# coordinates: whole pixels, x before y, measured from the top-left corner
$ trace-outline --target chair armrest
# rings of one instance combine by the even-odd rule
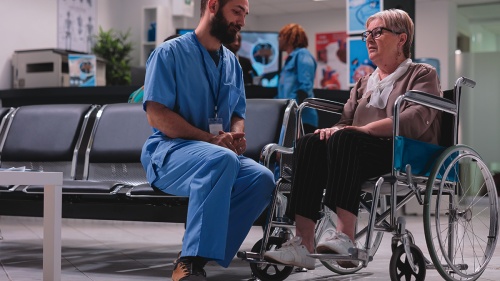
[[[293,148],[292,148],[281,146],[275,143],[270,143],[265,146],[262,150],[260,157],[260,162],[269,169],[273,170],[270,166],[272,158],[272,157],[276,151],[277,152],[284,154],[293,154]]]

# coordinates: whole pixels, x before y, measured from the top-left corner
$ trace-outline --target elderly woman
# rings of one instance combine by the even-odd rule
[[[285,99],[295,99],[299,105],[306,98],[314,97],[313,90],[315,76],[317,64],[311,53],[307,50],[308,44],[308,39],[305,30],[298,24],[291,23],[284,26],[279,33],[279,45],[280,51],[285,51],[288,55],[280,75],[280,81],[276,98]],[[303,111],[302,120],[305,133],[312,133],[318,126],[318,115],[315,109],[308,108]]]
[[[315,223],[319,218],[321,200],[325,188],[324,203],[338,215],[337,232],[331,232],[321,238],[316,247],[317,253],[327,253],[348,254],[348,249],[354,246],[355,225],[359,206],[359,196],[362,183],[368,179],[391,171],[392,163],[392,106],[397,98],[409,90],[418,90],[442,97],[439,80],[435,69],[429,65],[412,63],[410,52],[414,31],[414,25],[408,14],[402,10],[392,9],[377,13],[368,18],[366,25],[367,30],[362,33],[362,38],[366,43],[370,59],[377,67],[373,73],[359,79],[351,91],[350,97],[345,105],[341,119],[337,124],[330,128],[320,129],[299,139],[294,154],[294,171],[293,186],[288,214],[296,223],[296,237],[286,243],[279,250],[266,252],[265,259],[314,270],[314,259],[306,255],[314,252],[314,231]],[[400,135],[426,142],[437,144],[440,128],[440,120],[437,111],[409,102],[404,102],[401,107]],[[347,261],[339,261],[340,265],[347,268],[357,266],[357,262]]]

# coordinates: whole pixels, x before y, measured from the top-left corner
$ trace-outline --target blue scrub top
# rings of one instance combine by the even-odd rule
[[[206,48],[201,45],[193,31],[177,38],[163,43],[154,50],[148,59],[146,66],[146,72],[143,105],[146,110],[146,101],[153,101],[164,105],[180,115],[192,125],[202,130],[209,132],[209,125],[208,118],[215,118],[215,105],[217,102],[218,117],[223,119],[223,130],[227,132],[230,130],[231,118],[234,115],[245,119],[246,104],[242,71],[235,55],[225,47],[221,46],[221,57],[217,67]],[[155,134],[169,140],[169,137],[155,129]]]
[[[306,92],[308,97],[314,97],[313,88],[317,64],[314,58],[306,48],[297,48],[290,53],[281,72],[277,98],[284,99],[294,99],[298,102],[297,91],[300,90]],[[303,123],[309,124],[318,127],[318,116],[316,110],[307,108],[303,112],[302,117]]]

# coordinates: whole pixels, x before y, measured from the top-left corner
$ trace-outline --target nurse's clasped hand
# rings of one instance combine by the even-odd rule
[[[233,151],[237,154],[240,155],[244,153],[246,149],[246,139],[244,138],[245,134],[244,132],[227,132],[219,131],[219,135],[214,136],[209,142],[216,145],[227,148]]]

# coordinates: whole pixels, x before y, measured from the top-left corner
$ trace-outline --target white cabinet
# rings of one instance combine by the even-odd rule
[[[172,25],[170,12],[168,8],[164,6],[158,6],[154,7],[144,7],[142,15],[142,34],[140,56],[141,56],[140,61],[141,65],[144,66],[151,52],[160,44],[171,34]],[[151,24],[156,24],[154,36],[149,36],[150,32]],[[154,40],[151,40],[151,37],[154,37]]]

